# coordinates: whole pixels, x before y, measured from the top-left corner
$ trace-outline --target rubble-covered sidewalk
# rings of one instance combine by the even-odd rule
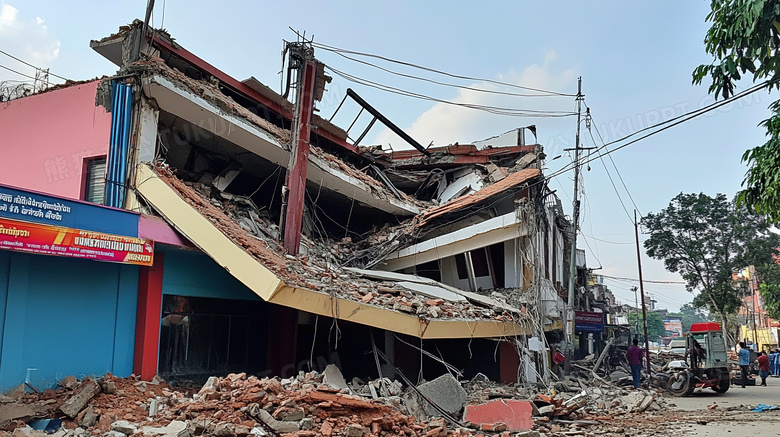
[[[634,436],[675,435],[697,424],[731,420],[746,413],[748,407],[719,408],[715,404],[708,410],[689,412],[672,410],[673,405],[660,391],[636,390],[628,391],[607,383],[589,387],[584,380],[567,378],[563,392],[513,384],[496,384],[479,375],[471,381],[460,382],[448,374],[412,388],[387,378],[365,382],[357,378],[347,384],[333,365],[323,373],[300,373],[295,379],[259,378],[242,373],[210,378],[199,390],[172,386],[159,378],[149,382],[107,374],[99,380],[64,378],[57,390],[33,391],[22,386],[0,398],[0,435],[18,437],[34,436],[71,437],[101,436],[110,437],[140,436],[183,437],[208,435],[221,437],[274,436],[467,436],[490,435],[514,436],[629,435]]]

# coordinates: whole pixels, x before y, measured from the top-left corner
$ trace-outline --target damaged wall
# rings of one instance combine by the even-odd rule
[[[2,137],[0,148],[3,157],[0,161],[0,183],[62,196],[72,199],[82,198],[84,158],[107,155],[111,124],[111,115],[101,106],[97,106],[95,102],[99,80],[89,82],[6,102],[0,104],[0,130]]]

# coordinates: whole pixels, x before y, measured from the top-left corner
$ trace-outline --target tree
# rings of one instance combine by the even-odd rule
[[[759,287],[759,292],[763,302],[763,308],[772,319],[780,320],[780,265],[774,263],[767,263],[757,268],[758,276],[760,280]]]
[[[648,337],[649,341],[657,341],[659,337],[665,336],[666,332],[665,325],[663,321],[663,317],[660,313],[652,312],[646,312],[647,319]],[[637,325],[639,330],[638,334],[641,338],[644,334],[642,322],[642,315],[640,310],[638,315],[636,312],[628,313],[628,318],[629,324],[632,330],[636,330]]]
[[[741,305],[744,288],[732,280],[732,273],[750,265],[761,265],[772,260],[775,250],[780,244],[780,238],[769,230],[769,226],[764,219],[743,207],[737,208],[735,201],[728,201],[723,193],[713,198],[703,194],[680,194],[672,199],[668,207],[655,214],[649,214],[640,221],[650,235],[644,243],[648,256],[664,261],[666,269],[672,272],[679,272],[685,281],[687,290],[691,292],[701,290],[692,303],[698,308],[708,308],[711,314],[718,314],[725,332],[730,314],[734,314]]]
[[[696,308],[691,304],[685,304],[681,306],[680,311],[682,318],[683,332],[689,332],[690,328],[693,323],[697,323],[706,322],[710,320],[710,315],[705,311],[700,308]]]
[[[780,90],[780,0],[711,0],[711,13],[706,17],[712,24],[705,37],[705,48],[707,53],[713,56],[713,62],[708,65],[701,65],[693,71],[693,84],[700,84],[706,75],[712,79],[708,92],[726,98],[733,96],[737,81],[744,75],[752,75],[753,82],[766,80],[766,87]],[[748,150],[743,154],[742,161],[747,163],[748,170],[743,181],[743,190],[737,194],[738,203],[750,206],[756,212],[765,215],[775,223],[780,223],[780,100],[768,105],[773,115],[759,124],[766,130],[767,139],[765,143]]]

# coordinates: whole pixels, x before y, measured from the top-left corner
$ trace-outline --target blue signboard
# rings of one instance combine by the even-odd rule
[[[134,237],[138,237],[138,215],[132,212],[109,208],[91,203],[76,201],[0,186],[0,217],[44,224]]]
[[[586,332],[604,332],[604,313],[589,312],[583,311],[575,311],[575,331]]]

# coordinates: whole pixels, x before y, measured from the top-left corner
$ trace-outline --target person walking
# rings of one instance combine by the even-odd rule
[[[759,375],[761,379],[761,386],[767,386],[766,381],[769,374],[769,358],[767,354],[763,351],[758,353],[759,354],[756,360],[758,364],[759,371]]]
[[[741,387],[745,388],[747,380],[750,361],[750,351],[747,347],[744,341],[739,343],[740,349],[738,352],[739,360],[739,364],[741,371],[742,383]]]
[[[633,386],[636,390],[640,387],[641,377],[643,349],[638,346],[638,339],[633,339],[633,344],[626,353],[626,357],[631,369],[633,382]]]

